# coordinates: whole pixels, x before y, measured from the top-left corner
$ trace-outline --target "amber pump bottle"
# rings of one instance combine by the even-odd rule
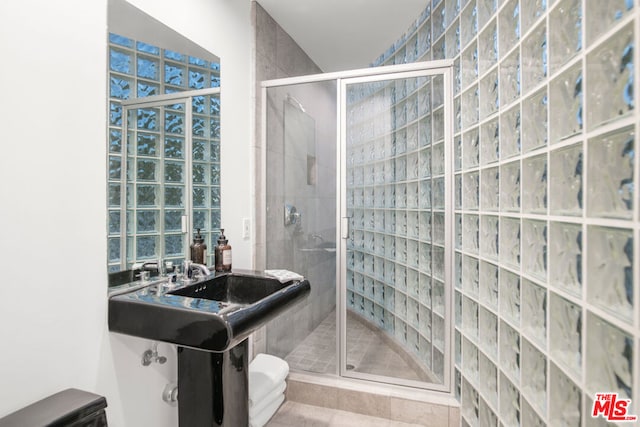
[[[215,270],[219,272],[226,272],[231,271],[232,265],[232,249],[227,240],[224,234],[224,229],[220,229],[221,233],[217,241],[217,245],[215,248]]]
[[[204,239],[201,234],[198,227],[197,233],[192,244],[190,246],[190,257],[192,262],[204,265],[206,265],[207,256],[206,253],[207,246],[204,242]]]

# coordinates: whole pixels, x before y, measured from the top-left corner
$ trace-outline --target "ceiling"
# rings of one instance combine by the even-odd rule
[[[134,6],[125,0],[108,0],[108,30],[113,33],[139,41],[146,42],[167,49],[183,53],[214,62],[220,62],[220,59],[205,49]]]
[[[367,67],[396,41],[420,15],[431,0],[256,0],[301,47],[324,72],[337,71]]]

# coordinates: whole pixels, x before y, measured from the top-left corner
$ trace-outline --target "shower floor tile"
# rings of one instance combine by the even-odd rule
[[[349,313],[347,323],[347,369],[356,372],[420,381],[430,381],[429,377],[423,370],[416,367],[406,361],[407,355],[402,355],[388,344],[389,339],[382,336],[383,332],[374,330],[355,315]],[[336,354],[336,314],[334,310],[322,321],[320,325],[299,344],[285,359],[289,363],[291,370],[333,374],[337,373]]]

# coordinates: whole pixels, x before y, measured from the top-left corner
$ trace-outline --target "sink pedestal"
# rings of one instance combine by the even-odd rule
[[[178,345],[178,392],[179,426],[184,427],[246,427],[249,423],[248,396],[248,338],[250,334],[280,314],[305,298],[311,292],[308,280],[293,280],[282,283],[278,279],[253,272],[234,271],[216,276],[209,276],[193,283],[180,283],[170,289],[160,282],[111,294],[109,300],[109,331]]]
[[[184,427],[210,427],[214,426],[235,427],[249,426],[248,391],[248,339],[244,339],[238,345],[224,352],[209,352],[182,347],[178,347],[178,394],[179,426]]]

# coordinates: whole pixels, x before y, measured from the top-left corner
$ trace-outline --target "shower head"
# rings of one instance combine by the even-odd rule
[[[298,100],[290,94],[287,94],[287,101],[289,102],[300,109],[303,113],[306,113],[306,110]]]

